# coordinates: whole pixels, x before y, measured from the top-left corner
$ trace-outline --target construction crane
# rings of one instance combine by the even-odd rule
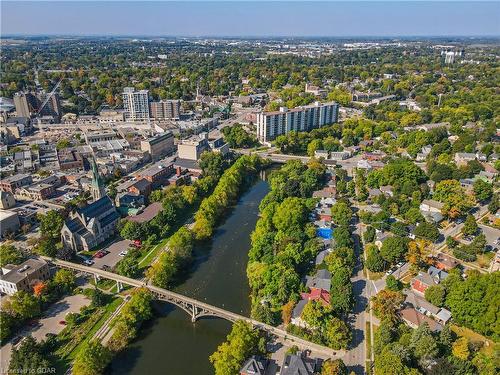
[[[39,108],[37,112],[37,116],[39,115],[45,106],[51,98],[55,92],[58,88],[63,79],[62,77],[56,84],[52,90],[47,96],[44,101]]]

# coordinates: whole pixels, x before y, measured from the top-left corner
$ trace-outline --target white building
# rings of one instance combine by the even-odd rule
[[[336,102],[324,103],[315,102],[314,104],[295,108],[290,110],[285,107],[281,107],[279,111],[269,112],[262,112],[257,115],[257,136],[260,142],[268,142],[280,135],[289,133],[291,131],[307,131],[337,122],[339,105]]]
[[[123,102],[125,113],[125,119],[129,121],[142,121],[149,120],[150,116],[149,107],[149,94],[148,90],[141,90],[137,91],[133,88],[129,87],[125,87],[123,94]]]

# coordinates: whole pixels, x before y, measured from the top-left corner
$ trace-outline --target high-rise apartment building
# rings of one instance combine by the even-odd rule
[[[150,116],[149,107],[149,94],[148,90],[141,90],[137,91],[133,88],[129,87],[126,87],[123,92],[123,104],[125,112],[125,120],[132,121],[142,121],[149,120]]]
[[[34,95],[30,93],[19,92],[14,95],[14,103],[16,111],[18,117],[30,117],[30,115],[35,114],[38,110],[39,106],[39,102],[38,98]]]
[[[40,114],[42,115],[53,116],[57,118],[61,118],[61,106],[59,96],[57,93],[53,93],[47,101],[48,94],[49,93],[44,93],[39,95],[40,106],[47,100],[46,104],[41,109]]]
[[[180,119],[180,114],[181,104],[180,100],[164,100],[157,102],[151,102],[151,117],[155,119],[161,120],[163,119],[176,120]]]
[[[308,131],[314,128],[320,127],[337,122],[339,105],[336,102],[324,103],[315,102],[314,104],[290,109],[282,106],[279,111],[269,112],[262,112],[257,115],[257,136],[260,142],[267,142],[271,141],[280,135],[285,134],[291,131]]]

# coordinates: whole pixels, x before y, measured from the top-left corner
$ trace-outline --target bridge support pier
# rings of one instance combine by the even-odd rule
[[[116,283],[117,291],[118,293],[122,291],[123,289],[123,284],[121,282],[117,281]]]
[[[96,284],[97,284],[100,279],[100,277],[98,275],[94,274],[94,280]]]

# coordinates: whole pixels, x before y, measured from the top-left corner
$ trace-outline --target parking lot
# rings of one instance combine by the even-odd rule
[[[119,255],[121,251],[126,251],[131,245],[133,241],[127,240],[122,240],[115,242],[103,250],[110,252],[101,258],[93,257],[94,264],[91,266],[93,267],[101,269],[105,264],[111,268],[115,267],[115,266],[123,257]]]
[[[50,307],[39,320],[36,325],[28,326],[28,325],[16,336],[26,336],[30,334],[38,341],[43,341],[48,333],[57,334],[61,332],[64,329],[65,325],[58,323],[65,320],[66,314],[78,312],[82,307],[91,303],[84,295],[72,295],[64,298],[52,305]],[[2,370],[8,368],[10,360],[12,345],[10,341],[0,348],[0,358],[1,362],[0,366]]]

